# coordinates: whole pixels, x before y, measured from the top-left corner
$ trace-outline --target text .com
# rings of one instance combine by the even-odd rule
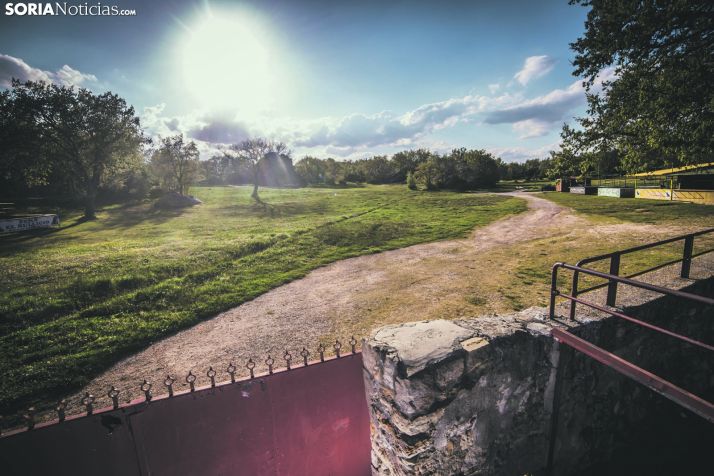
[[[101,3],[92,4],[88,3],[76,4],[69,4],[66,2],[56,2],[52,3],[6,3],[4,13],[8,16],[136,16],[136,10],[122,9],[115,5],[104,5]]]

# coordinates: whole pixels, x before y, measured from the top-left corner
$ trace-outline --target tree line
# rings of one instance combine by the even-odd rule
[[[14,81],[10,89],[0,92],[0,184],[7,195],[22,196],[31,192],[83,203],[85,219],[95,218],[98,198],[135,199],[167,191],[186,194],[191,184],[252,184],[251,198],[260,203],[259,189],[261,185],[272,186],[333,185],[351,183],[387,184],[406,183],[413,189],[435,190],[443,188],[463,190],[493,186],[501,178],[534,178],[542,174],[543,164],[537,160],[519,164],[507,164],[483,150],[455,149],[443,155],[424,149],[402,151],[390,156],[380,155],[360,160],[344,161],[306,156],[293,165],[292,153],[284,143],[261,138],[252,138],[226,147],[220,154],[200,162],[197,144],[178,135],[151,140],[143,131],[134,108],[115,93],[96,94],[86,89],[32,81],[24,82]]]
[[[333,158],[324,159],[307,155],[298,160],[293,167],[300,185],[345,185],[349,183],[386,184],[406,183],[412,188],[431,190],[442,188],[460,190],[492,187],[499,180],[538,180],[546,176],[550,160],[530,159],[523,163],[507,163],[483,150],[454,149],[448,153],[440,154],[423,148],[397,152],[391,156],[379,155],[363,159],[339,161]],[[248,170],[238,157],[232,157],[224,154],[214,156],[202,163],[204,183],[213,185],[224,184],[238,185],[252,183]]]

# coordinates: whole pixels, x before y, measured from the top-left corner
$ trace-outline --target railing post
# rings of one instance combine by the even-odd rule
[[[615,306],[616,302],[617,290],[617,281],[610,280],[608,284],[607,298],[606,302],[608,306]],[[620,262],[620,253],[614,253],[611,257],[610,264],[610,268],[609,275],[619,276]]]
[[[694,239],[694,235],[687,235],[684,240],[684,247],[682,264],[681,269],[681,278],[689,278],[690,274],[691,263],[693,251]]]
[[[573,273],[572,283],[571,290],[571,296],[576,297],[578,296],[578,287],[579,273],[576,269]],[[570,320],[575,320],[576,305],[575,301],[571,300],[570,303],[570,317],[569,315]]]
[[[551,279],[551,293],[550,297],[549,318],[554,320],[555,314],[555,309],[556,298],[558,293],[557,289],[557,275],[558,271],[559,263],[555,263],[552,268]]]

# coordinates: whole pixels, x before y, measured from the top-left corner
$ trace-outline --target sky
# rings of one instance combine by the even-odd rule
[[[155,137],[182,133],[198,143],[203,159],[247,137],[261,136],[286,142],[296,158],[306,155],[351,159],[423,147],[442,152],[458,147],[485,149],[509,162],[543,157],[558,146],[562,125],[585,113],[585,94],[580,80],[572,75],[573,54],[568,45],[583,34],[586,8],[568,5],[567,0],[374,1],[308,0],[270,0],[236,1],[202,0],[142,1],[103,0],[100,6],[135,11],[133,15],[20,15],[27,6],[5,1],[0,16],[0,88],[9,86],[11,78],[39,80],[117,93],[134,106],[148,135]],[[99,6],[99,2],[67,1],[66,6]]]

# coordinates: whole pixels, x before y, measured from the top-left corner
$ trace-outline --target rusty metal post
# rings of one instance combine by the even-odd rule
[[[558,294],[557,287],[557,276],[559,265],[559,263],[555,263],[552,268],[551,281],[551,291],[549,313],[549,318],[554,320],[555,314],[555,310],[556,298]]]
[[[610,280],[608,284],[607,293],[607,299],[606,304],[609,306],[615,307],[616,304],[617,290],[618,281]],[[619,276],[620,264],[620,253],[615,253],[611,257],[610,264],[610,268],[609,275]]]
[[[684,247],[682,264],[681,269],[681,277],[687,279],[690,277],[690,272],[694,241],[694,235],[687,235],[684,240]]]
[[[573,272],[572,284],[571,289],[571,294],[573,297],[577,297],[578,293],[579,272],[577,270]],[[570,313],[569,317],[571,321],[575,319],[576,305],[576,301],[570,301]]]

